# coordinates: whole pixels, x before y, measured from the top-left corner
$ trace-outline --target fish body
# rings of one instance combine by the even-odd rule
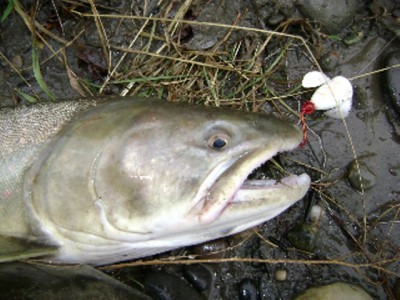
[[[126,97],[115,99],[93,99],[40,104],[0,110],[0,237],[25,240],[56,249],[48,259],[53,262],[104,264],[141,257],[188,245],[195,244],[239,232],[272,218],[303,197],[309,187],[310,179],[306,174],[289,176],[278,182],[271,180],[247,180],[248,174],[279,152],[291,150],[297,147],[303,137],[297,127],[280,119],[267,115],[168,103],[161,101]]]

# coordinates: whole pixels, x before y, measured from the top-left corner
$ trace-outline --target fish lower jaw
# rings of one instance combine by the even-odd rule
[[[278,181],[272,180],[246,180],[240,189],[234,195],[232,199],[221,212],[217,219],[212,223],[208,225],[223,228],[231,228],[227,231],[225,231],[226,235],[233,234],[263,223],[275,217],[303,198],[309,189],[311,181],[310,177],[305,173],[300,175],[291,175]]]
[[[245,180],[244,182],[238,191],[265,191],[271,189],[279,189],[291,187],[295,187],[299,186],[300,187],[305,186],[309,187],[311,181],[309,176],[305,173],[299,175],[290,174],[290,175],[279,180],[269,179],[263,179]],[[240,202],[240,200],[234,197],[232,202]]]
[[[243,207],[250,206],[259,206],[260,208],[271,207],[288,207],[304,197],[310,186],[311,180],[307,174],[304,173],[300,175],[294,175],[292,174],[278,181],[269,179],[261,180],[246,180],[239,190],[235,194],[230,203],[231,206]]]
[[[219,203],[219,207],[208,210],[205,215],[201,216],[201,223],[211,223],[219,219],[224,214],[226,210],[232,206],[238,207],[242,206],[243,210],[246,210],[249,206],[253,207],[258,206],[261,208],[272,206],[277,208],[290,206],[303,197],[310,187],[311,179],[306,173],[299,175],[294,175],[292,174],[279,180],[268,179],[244,180],[240,186],[236,187],[233,193],[223,201]]]

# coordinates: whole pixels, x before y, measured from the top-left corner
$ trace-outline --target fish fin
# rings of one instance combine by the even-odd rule
[[[45,245],[26,239],[4,236],[0,236],[0,262],[5,262],[25,259],[38,257],[42,256],[53,255],[57,253],[58,247]]]

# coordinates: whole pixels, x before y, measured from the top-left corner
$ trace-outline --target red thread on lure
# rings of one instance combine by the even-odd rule
[[[305,101],[307,102],[304,102],[301,108],[300,115],[300,119],[302,126],[303,135],[303,139],[300,145],[300,147],[303,147],[307,142],[307,130],[305,120],[305,115],[309,115],[315,111],[315,107],[314,103],[310,101]]]

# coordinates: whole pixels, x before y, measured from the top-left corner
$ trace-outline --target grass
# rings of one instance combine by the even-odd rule
[[[56,96],[51,92],[43,78],[42,73],[40,67],[38,49],[38,42],[37,40],[33,40],[32,45],[32,61],[33,65],[32,69],[33,69],[34,76],[41,89],[51,100],[55,100]]]
[[[0,21],[3,22],[5,21],[13,10],[14,8],[14,2],[10,1],[7,6],[2,15]]]

